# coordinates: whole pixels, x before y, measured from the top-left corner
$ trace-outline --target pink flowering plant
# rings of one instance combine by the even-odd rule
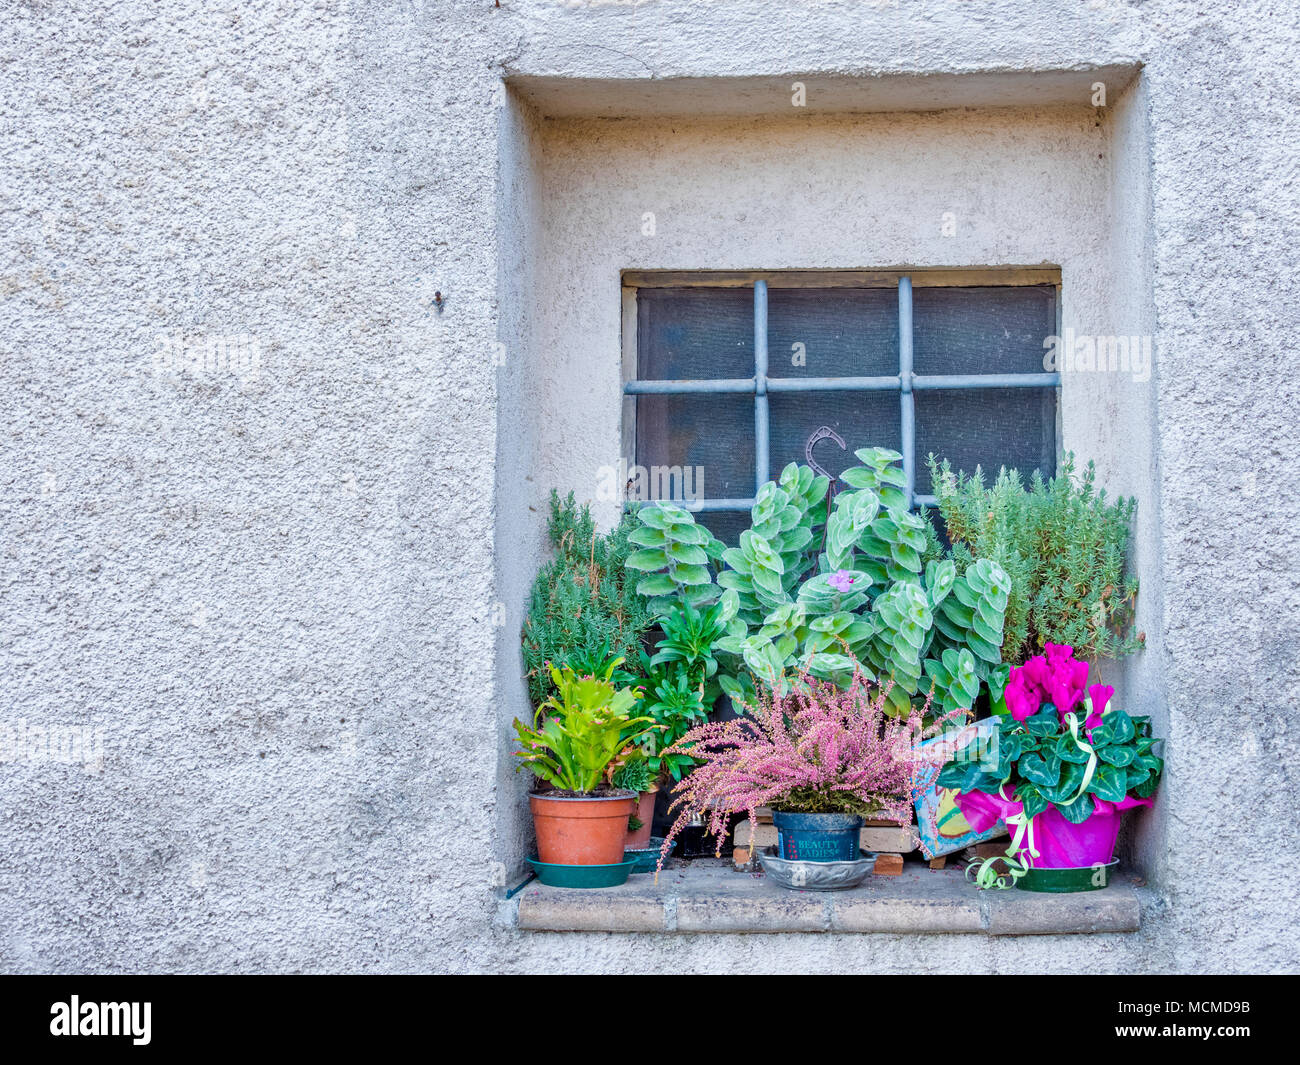
[[[1125,711],[1109,707],[1114,688],[1100,684],[1088,685],[1089,663],[1074,659],[1072,646],[1047,644],[1044,653],[1011,670],[1005,693],[1008,713],[999,719],[996,767],[986,759],[957,759],[944,766],[937,784],[963,792],[984,792],[1020,802],[1030,820],[1052,806],[1071,824],[1081,824],[1095,813],[1105,813],[1128,797],[1146,799],[1155,793],[1163,767],[1147,717],[1130,716]]]
[[[804,673],[799,683],[779,694],[765,688],[743,718],[701,725],[686,733],[673,748],[693,757],[698,765],[678,788],[669,811],[677,815],[661,850],[660,867],[683,827],[704,818],[721,851],[730,814],[744,811],[756,823],[758,806],[771,806],[784,812],[853,814],[909,824],[914,800],[932,784],[942,766],[918,746],[961,712],[946,714],[924,727],[929,701],[905,717],[892,716],[887,708],[889,690],[868,679],[859,668],[845,690]]]

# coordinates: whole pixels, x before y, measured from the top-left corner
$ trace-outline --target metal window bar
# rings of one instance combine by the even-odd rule
[[[899,319],[899,371],[898,376],[809,378],[769,378],[768,373],[768,285],[765,279],[754,280],[754,377],[745,379],[675,380],[634,380],[626,382],[623,393],[628,396],[694,394],[754,394],[755,454],[755,494],[770,477],[770,429],[768,393],[774,392],[827,391],[899,391],[901,410],[901,446],[908,507],[936,505],[936,497],[915,492],[915,391],[930,390],[1026,388],[1059,388],[1062,379],[1059,372],[1008,374],[917,375],[913,370],[913,326],[912,283],[909,275],[898,279]],[[755,498],[741,499],[709,499],[692,501],[692,509],[704,512],[749,510]]]

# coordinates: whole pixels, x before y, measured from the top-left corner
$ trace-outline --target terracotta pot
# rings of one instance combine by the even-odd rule
[[[626,849],[643,849],[649,846],[649,841],[652,834],[652,825],[655,807],[657,787],[653,787],[648,791],[640,793],[634,815],[642,823],[642,827],[634,831],[628,831],[624,844]]]
[[[622,862],[628,821],[636,806],[636,795],[628,792],[620,795],[564,798],[541,794],[530,794],[529,798],[538,844],[538,858],[542,863],[565,865],[602,865]]]

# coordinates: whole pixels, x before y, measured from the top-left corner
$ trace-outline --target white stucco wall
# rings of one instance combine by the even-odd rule
[[[1287,878],[1297,834],[1275,811],[1294,764],[1300,552],[1289,533],[1300,513],[1283,464],[1297,449],[1293,176],[1300,110],[1290,64],[1300,38],[1296,12],[1254,2],[1206,11],[1191,2],[733,2],[298,3],[215,9],[201,3],[27,6],[14,12],[0,70],[5,430],[0,458],[5,546],[0,646],[3,721],[103,727],[102,771],[31,758],[0,764],[0,969],[27,970],[607,970],[1036,971],[1294,968],[1295,905]],[[737,98],[720,79],[746,79],[743,117],[726,120],[738,150],[781,140],[764,95],[786,80],[853,86],[828,99],[859,108],[864,84],[895,108],[948,102],[1056,107],[1076,75],[1141,67],[1141,77],[1095,126],[979,112],[976,127],[1013,153],[1043,142],[1045,167],[1064,176],[1069,151],[1101,141],[1093,177],[1034,193],[1072,219],[1086,203],[1103,213],[1094,248],[1059,250],[1097,264],[1097,321],[1144,319],[1157,334],[1157,370],[1149,390],[1096,394],[1074,410],[1113,409],[1119,428],[1098,430],[1095,452],[1115,489],[1145,493],[1139,549],[1148,649],[1135,684],[1168,720],[1170,773],[1144,848],[1157,853],[1139,935],[1047,938],[762,936],[629,937],[518,933],[497,924],[498,890],[524,839],[504,731],[521,691],[510,657],[543,516],[530,508],[558,474],[531,409],[559,323],[541,295],[576,284],[550,271],[557,207],[543,193],[557,165],[588,149],[544,119],[546,102],[500,84],[535,79],[563,99],[590,99],[586,80],[628,86],[644,108],[683,92],[706,110]],[[264,356],[256,381],[227,373],[155,374],[158,335],[254,335]],[[952,116],[809,117],[800,129],[847,169],[858,130],[977,135]],[[895,141],[890,158],[916,170],[928,218],[942,196],[964,191],[975,215],[1001,201],[919,168]],[[740,182],[751,208],[734,265],[772,266],[756,220],[774,217],[758,183]],[[893,263],[953,261],[900,223],[883,231]],[[972,251],[1017,260],[1031,234],[971,226]],[[654,164],[674,213],[697,209],[666,160]],[[806,237],[774,229],[789,261],[818,254]],[[812,203],[839,190],[810,162]],[[610,427],[563,438],[594,454]],[[659,216],[669,251],[699,254]],[[706,137],[694,122],[680,142],[702,158]],[[645,149],[614,134],[609,148],[626,157]],[[631,176],[617,203],[640,208]]]

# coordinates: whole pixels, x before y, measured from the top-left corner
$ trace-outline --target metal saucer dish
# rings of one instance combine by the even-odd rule
[[[876,856],[862,851],[863,857],[857,860],[824,862],[787,860],[777,856],[775,847],[769,847],[757,854],[766,875],[782,886],[789,889],[822,891],[843,890],[858,886],[873,872]]]

